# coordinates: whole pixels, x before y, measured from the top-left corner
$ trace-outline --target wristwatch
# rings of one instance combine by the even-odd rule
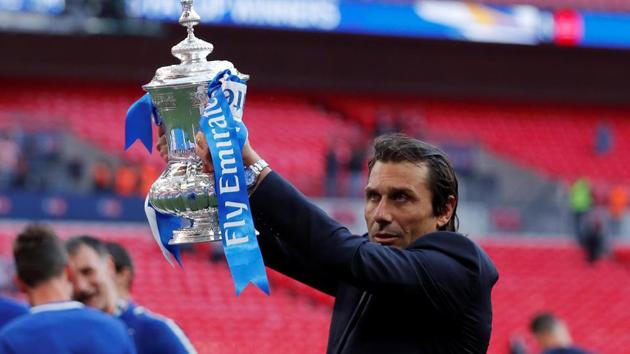
[[[264,160],[260,159],[253,164],[247,167],[244,172],[245,176],[245,179],[248,191],[251,191],[254,186],[255,188],[258,178],[263,170],[270,165]]]

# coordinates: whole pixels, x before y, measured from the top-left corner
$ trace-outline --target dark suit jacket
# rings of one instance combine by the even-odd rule
[[[369,242],[366,236],[355,236],[311,203],[296,189],[273,171],[263,181],[250,200],[256,228],[260,231],[259,242],[266,265],[336,298],[329,336],[328,353],[485,353],[489,342],[492,321],[491,290],[498,278],[497,270],[485,252],[467,238],[457,233],[437,232],[420,237],[404,250]]]

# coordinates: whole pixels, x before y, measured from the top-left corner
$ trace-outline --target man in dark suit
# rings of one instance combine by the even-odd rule
[[[444,152],[429,144],[400,134],[379,137],[375,142],[375,156],[369,163],[369,177],[365,192],[365,217],[369,233],[362,236],[354,235],[314,205],[281,176],[271,170],[248,143],[243,147],[243,162],[249,166],[257,166],[259,173],[250,200],[252,215],[260,235],[258,239],[266,265],[336,297],[328,344],[328,353],[485,353],[489,343],[492,319],[491,291],[498,278],[498,273],[493,263],[481,248],[457,231],[458,184],[454,171]],[[211,162],[205,139],[198,135],[198,153],[208,168]]]

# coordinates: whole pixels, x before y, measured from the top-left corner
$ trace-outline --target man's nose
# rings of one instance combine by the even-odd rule
[[[374,216],[375,221],[381,225],[386,225],[392,222],[392,218],[391,207],[389,203],[383,197],[380,201],[376,208]]]
[[[76,292],[85,292],[89,290],[90,288],[89,282],[82,276],[76,276],[74,280],[74,287]]]

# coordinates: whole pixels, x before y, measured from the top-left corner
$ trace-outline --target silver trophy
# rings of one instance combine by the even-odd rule
[[[200,116],[208,102],[207,89],[210,82],[219,73],[228,69],[244,81],[250,77],[238,72],[230,61],[207,61],[206,57],[213,51],[213,45],[194,36],[193,26],[199,24],[200,18],[193,8],[193,0],[181,0],[182,12],[179,23],[187,28],[188,36],[170,50],[174,56],[181,60],[180,64],[159,68],[151,82],[142,87],[151,94],[153,102],[157,109],[168,143],[168,166],[152,186],[149,193],[149,203],[159,212],[186,218],[190,224],[175,231],[169,244],[180,244],[204,242],[221,240],[213,175],[204,172],[202,163],[195,153],[195,137],[199,129]]]

